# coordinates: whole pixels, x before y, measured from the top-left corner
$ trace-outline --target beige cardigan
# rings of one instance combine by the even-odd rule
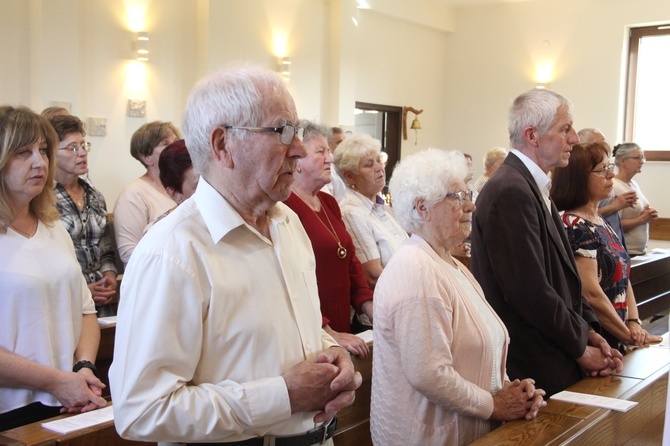
[[[376,286],[374,296],[374,349],[371,407],[371,431],[373,443],[377,445],[466,445],[491,430],[491,422],[487,421],[493,411],[493,398],[490,392],[492,379],[493,353],[489,330],[448,266],[421,237],[414,235],[398,249],[385,268]],[[505,328],[505,341],[502,353],[500,376],[506,381],[505,363],[509,338]],[[471,282],[483,300],[483,292],[469,271],[459,262],[459,268]]]

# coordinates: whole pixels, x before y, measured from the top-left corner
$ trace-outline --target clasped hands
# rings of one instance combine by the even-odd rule
[[[292,413],[319,411],[314,417],[315,424],[327,421],[334,417],[339,410],[352,404],[355,398],[355,390],[362,384],[362,378],[359,372],[356,372],[348,352],[343,347],[330,347],[319,354],[316,360],[308,360],[298,363],[282,375],[288,390]]]
[[[59,401],[63,406],[60,413],[82,413],[106,406],[107,402],[102,396],[102,390],[105,386],[93,373],[89,368],[83,368],[78,372],[61,372],[58,378],[52,382],[50,391]]]
[[[577,358],[577,362],[589,376],[608,376],[614,373],[619,373],[623,370],[622,355],[618,350],[612,349],[604,338],[590,328],[586,348],[581,357]]]
[[[494,408],[490,419],[494,421],[509,421],[524,418],[527,420],[531,420],[535,418],[541,408],[547,405],[543,398],[547,394],[544,390],[535,388],[535,381],[529,378],[521,380],[517,379],[511,382],[506,381],[501,389],[493,396]]]

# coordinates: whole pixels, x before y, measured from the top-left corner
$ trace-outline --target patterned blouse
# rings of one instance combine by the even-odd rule
[[[72,239],[77,258],[87,283],[95,282],[101,279],[105,271],[117,272],[110,230],[106,205],[103,195],[84,180],[79,179],[80,185],[84,188],[85,194],[84,209],[80,212],[77,206],[61,184],[56,182],[54,190],[57,200],[56,206],[60,214],[62,223]]]
[[[599,284],[610,301],[619,317],[625,322],[628,310],[626,298],[630,272],[631,262],[630,257],[612,227],[603,219],[604,225],[597,225],[574,214],[564,213],[562,219],[574,255],[597,260]],[[612,347],[622,348],[620,341],[611,334],[604,331],[604,336]]]

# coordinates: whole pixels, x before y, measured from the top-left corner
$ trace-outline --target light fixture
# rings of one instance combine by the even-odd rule
[[[291,59],[288,57],[279,57],[278,62],[277,71],[285,81],[290,81],[291,73]]]
[[[403,108],[403,139],[406,140],[408,139],[407,134],[407,112],[410,111],[416,115],[412,122],[410,128],[411,129],[415,130],[415,145],[417,145],[418,139],[418,135],[417,130],[422,129],[420,121],[418,119],[418,115],[424,111],[422,110],[418,110],[407,106]]]
[[[148,56],[149,52],[148,45],[149,41],[149,37],[147,32],[138,32],[136,36],[136,41],[134,42],[134,46],[136,54],[136,60],[144,62],[149,60]]]

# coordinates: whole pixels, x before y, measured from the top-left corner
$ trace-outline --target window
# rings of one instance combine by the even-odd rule
[[[642,147],[648,160],[659,161],[670,161],[670,140],[667,127],[670,119],[670,25],[631,28],[630,32],[624,137],[625,141],[634,141]]]

